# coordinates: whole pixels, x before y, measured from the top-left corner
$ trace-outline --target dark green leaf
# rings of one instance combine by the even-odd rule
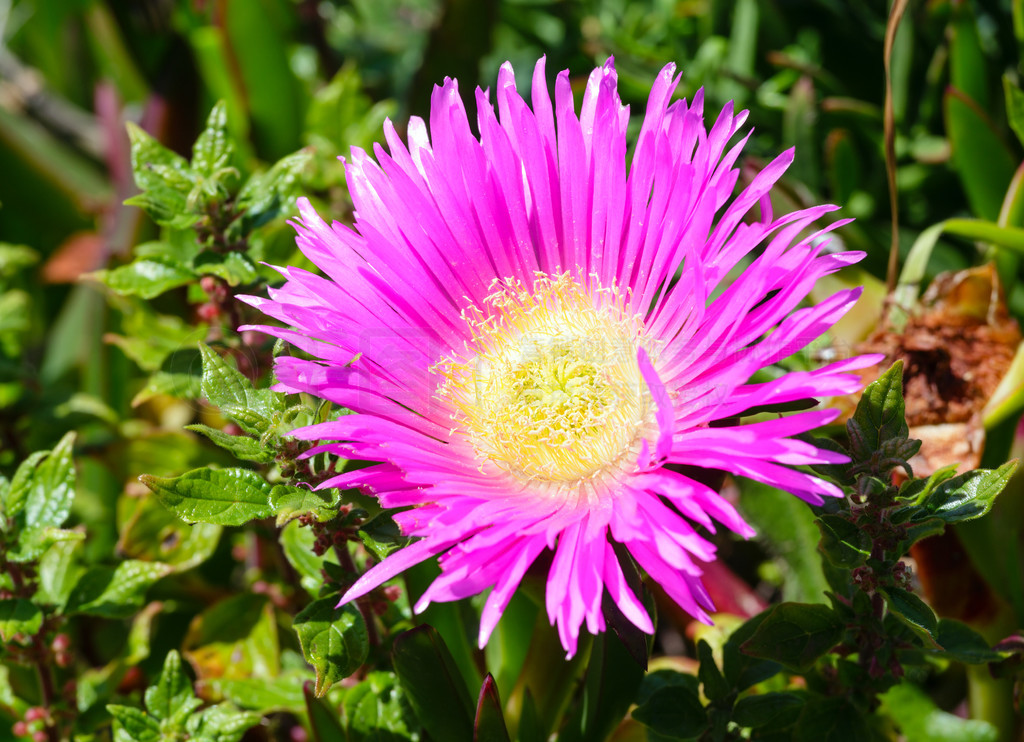
[[[336,608],[337,596],[332,595],[313,602],[295,617],[293,627],[297,633],[304,657],[316,670],[316,695],[321,698],[334,683],[352,674],[366,660],[369,649],[367,629],[359,610],[351,603]]]
[[[1019,141],[1024,145],[1024,93],[1011,78],[1009,74],[1003,74],[1003,80],[1004,94],[1008,120]]]
[[[740,726],[752,728],[785,726],[796,720],[806,700],[803,695],[791,692],[770,692],[742,697],[734,706],[732,718]]]
[[[977,469],[971,471],[943,482],[920,504],[921,512],[914,520],[922,520],[928,517],[936,517],[948,524],[972,520],[981,516],[988,512],[997,496],[1003,489],[1017,468],[1017,461],[1013,460],[994,470]]]
[[[194,470],[175,478],[162,478],[143,475],[139,479],[153,491],[162,504],[187,522],[199,522],[229,526],[241,525],[251,520],[269,517],[273,512],[269,499],[273,487],[254,471],[243,469],[213,469],[205,468]]]
[[[880,377],[865,389],[855,413],[847,423],[852,457],[855,463],[870,461],[875,453],[879,451],[884,442],[899,439],[907,439],[909,430],[905,418],[905,406],[902,389],[903,361],[898,361]]]
[[[312,152],[307,149],[290,154],[278,161],[266,172],[252,176],[241,189],[237,201],[238,208],[243,211],[242,215],[231,227],[229,231],[230,236],[239,239],[282,214],[285,207],[292,209],[299,177],[312,158]]]
[[[938,629],[938,620],[933,610],[916,595],[906,590],[896,587],[879,589],[886,599],[890,613],[916,633],[929,648],[937,648],[935,635]]]
[[[874,739],[862,713],[845,698],[827,698],[810,702],[805,705],[796,726],[793,737],[796,742],[865,742]]]
[[[632,712],[632,717],[655,732],[671,739],[684,739],[699,736],[708,726],[707,714],[696,693],[689,688],[681,685],[670,685],[657,690],[643,703]]]
[[[509,734],[505,723],[501,704],[496,685],[492,676],[488,673],[485,678],[479,695],[473,729],[473,742],[511,742]]]
[[[772,609],[769,609],[749,619],[735,630],[731,634],[723,646],[723,673],[728,682],[738,691],[742,691],[775,675],[783,669],[778,663],[771,661],[753,657],[741,651],[740,647],[752,637]]]
[[[758,657],[774,660],[799,671],[806,671],[823,655],[840,641],[845,626],[832,609],[824,605],[814,604],[783,603],[770,610],[750,638],[740,646],[741,651]]]
[[[942,649],[941,654],[959,662],[970,664],[979,664],[998,661],[1004,658],[1003,654],[989,646],[988,642],[981,635],[965,624],[954,619],[942,618],[938,623],[936,634],[936,640]]]
[[[474,711],[468,689],[447,647],[439,634],[430,625],[421,625],[400,635],[394,642],[393,655],[394,668],[419,720],[432,737],[445,740],[472,739]]]
[[[955,88],[948,87],[944,99],[945,121],[952,152],[952,164],[958,173],[971,208],[975,215],[993,222],[998,219],[1001,205],[1017,164],[1014,156],[1000,137],[987,113],[971,98]]]
[[[382,560],[395,551],[399,550],[408,543],[408,539],[402,535],[397,525],[387,513],[381,513],[361,526],[358,533],[363,543],[369,551],[375,555],[378,559]]]
[[[23,635],[26,639],[36,634],[41,629],[43,618],[43,613],[41,609],[29,600],[21,598],[0,599],[0,638],[5,642],[12,642],[17,634]]]
[[[517,742],[543,742],[547,739],[540,722],[535,703],[528,687],[523,694],[522,708],[520,714]]]
[[[825,514],[818,519],[817,524],[822,536],[820,548],[829,561],[838,567],[851,569],[864,563],[871,554],[872,542],[868,535],[853,523],[841,516]]]
[[[114,567],[101,566],[90,568],[81,578],[71,592],[66,609],[67,614],[76,613],[115,618],[128,617],[143,605],[146,591],[154,583],[171,572],[173,568],[166,564],[126,560]]]
[[[340,723],[332,703],[328,704],[314,694],[313,683],[307,681],[303,688],[304,701],[313,737],[314,742],[329,742],[346,739],[346,734]]]
[[[716,701],[725,697],[730,691],[730,687],[716,664],[710,644],[703,639],[698,641],[697,648],[697,654],[699,662],[698,677],[702,685],[704,694],[710,701]]]
[[[179,653],[173,649],[168,652],[165,658],[162,670],[155,684],[145,690],[145,702],[147,710],[151,715],[160,720],[167,720],[173,717],[194,698],[192,683],[184,671]]]
[[[119,294],[129,296],[133,295],[146,299],[151,299],[179,286],[185,285],[197,277],[196,273],[184,265],[162,259],[144,258],[111,270],[102,270],[91,273],[88,277],[100,282]]]

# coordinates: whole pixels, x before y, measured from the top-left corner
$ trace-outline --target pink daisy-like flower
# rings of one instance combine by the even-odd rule
[[[791,150],[771,162],[736,196],[736,161],[746,137],[731,145],[746,117],[728,105],[707,130],[700,91],[691,102],[670,100],[678,81],[670,64],[654,83],[631,164],[627,165],[627,108],[620,103],[612,60],[591,73],[577,117],[567,71],[557,77],[553,108],[541,59],[533,73],[532,110],[517,92],[511,65],[501,67],[496,91],[497,115],[486,91],[476,90],[478,139],[453,79],[434,89],[429,120],[411,119],[405,145],[389,121],[384,127],[388,149],[353,150],[346,174],[356,213],[354,228],[324,222],[306,200],[299,200],[298,246],[327,276],[284,267],[285,286],[248,302],[295,329],[256,326],[319,359],[277,358],[277,390],[312,393],[354,413],[293,432],[300,439],[330,441],[313,450],[379,463],[332,478],[323,487],[363,488],[388,508],[408,508],[394,516],[404,534],[418,539],[367,571],[341,599],[350,602],[418,562],[437,556],[442,570],[414,608],[490,591],[482,612],[478,641],[483,647],[528,568],[546,549],[553,552],[546,588],[546,611],[571,656],[583,625],[593,634],[605,629],[601,600],[605,591],[633,625],[652,633],[653,623],[626,580],[611,541],[619,542],[686,612],[706,623],[713,606],[699,578],[716,549],[693,525],[715,532],[715,522],[747,538],[755,532],[721,495],[670,465],[687,465],[730,472],[778,487],[814,504],[840,489],[792,466],[845,461],[843,457],[791,438],[835,419],[836,411],[814,410],[740,426],[734,418],[752,407],[855,392],[861,384],[852,371],[877,363],[878,357],[857,358],[752,384],[751,374],[798,351],[827,331],[856,301],[858,290],[841,291],[815,307],[797,308],[818,279],[861,259],[861,252],[822,254],[829,232],[844,221],[807,235],[814,221],[836,207],[820,206],[774,218],[768,192],[793,159]],[[725,279],[744,259],[750,262],[732,281]]]

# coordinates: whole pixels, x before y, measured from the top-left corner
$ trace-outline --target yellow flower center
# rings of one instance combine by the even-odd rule
[[[438,365],[445,379],[438,391],[453,402],[455,428],[468,436],[481,459],[491,462],[526,483],[575,486],[612,476],[634,464],[643,441],[655,439],[654,403],[637,362],[638,349],[653,351],[643,335],[642,318],[627,313],[624,299],[615,289],[585,289],[566,274],[555,276],[537,274],[531,292],[513,279],[497,282],[483,309],[472,307],[464,314],[474,333],[464,361],[447,360]]]

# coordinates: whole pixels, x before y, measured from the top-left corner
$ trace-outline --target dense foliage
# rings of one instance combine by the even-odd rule
[[[354,0],[13,0],[0,6],[0,457],[0,740],[513,740],[816,739],[999,740],[1018,734],[1024,614],[1021,538],[1023,493],[1014,473],[1024,401],[1024,354],[1017,354],[1024,308],[1020,258],[1023,251],[1024,5],[1017,1],[885,3],[644,0]],[[629,578],[659,622],[653,639],[606,611],[613,631],[587,640],[569,662],[543,612],[542,574],[528,576],[484,651],[475,646],[479,599],[409,610],[437,568],[423,565],[353,604],[336,609],[337,597],[368,565],[406,544],[387,512],[358,492],[310,488],[354,463],[314,455],[288,431],[346,413],[320,400],[270,391],[272,359],[287,350],[260,333],[237,331],[256,316],[236,295],[263,293],[282,279],[266,263],[307,266],[287,223],[299,193],[342,222],[352,216],[339,156],[380,139],[383,121],[426,112],[433,83],[454,75],[464,90],[492,83],[506,58],[526,72],[545,53],[550,73],[566,67],[580,76],[613,53],[624,98],[641,112],[653,77],[667,60],[679,63],[686,97],[703,86],[710,104],[747,107],[755,129],[742,170],[747,180],[779,149],[796,145],[796,160],[778,192],[777,212],[830,200],[858,219],[835,233],[847,247],[868,252],[864,263],[818,285],[819,298],[849,285],[865,285],[865,297],[825,342],[779,366],[798,370],[856,349],[882,351],[889,359],[842,424],[821,431],[820,446],[848,452],[852,463],[821,468],[847,495],[816,509],[764,486],[729,479],[716,483],[760,533],[752,542],[716,536],[721,558],[706,575],[720,611],[712,628],[692,623],[634,569]]]

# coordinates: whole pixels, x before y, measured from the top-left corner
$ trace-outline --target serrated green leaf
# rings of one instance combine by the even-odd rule
[[[369,650],[367,629],[361,614],[352,603],[336,608],[337,596],[329,596],[313,602],[296,616],[293,625],[305,658],[313,667],[316,672],[316,695],[321,698],[334,683],[352,674],[366,660]]]
[[[906,625],[925,642],[926,646],[930,648],[938,648],[935,637],[938,627],[938,619],[933,610],[917,596],[906,590],[899,588],[878,588],[886,599],[889,611],[893,616]]]
[[[174,570],[169,565],[127,559],[115,567],[101,566],[91,568],[84,574],[72,590],[65,611],[70,614],[83,614],[114,618],[124,618],[130,616],[143,605],[146,592],[153,583]]]
[[[269,517],[273,512],[269,499],[273,487],[258,473],[245,469],[214,469],[204,468],[193,470],[176,478],[162,478],[143,475],[139,479],[154,492],[163,505],[187,522],[200,522],[226,526],[237,526],[252,520]]]
[[[42,626],[43,616],[43,611],[30,600],[19,598],[0,600],[0,638],[5,642],[12,642],[15,635],[20,634],[27,638],[32,636],[38,632]]]
[[[39,529],[61,526],[69,513],[74,493],[74,471],[72,452],[75,434],[71,432],[66,434],[51,452],[38,452],[29,456],[18,468],[11,483],[6,503],[7,517],[13,520],[16,530]]]
[[[242,214],[230,227],[229,234],[236,239],[241,239],[252,231],[266,224],[284,213],[285,208],[292,210],[300,175],[312,159],[312,151],[305,149],[286,156],[277,162],[266,172],[252,176],[243,186],[238,195],[236,203]]]
[[[1016,470],[1018,461],[1014,460],[1006,463],[994,470],[974,470],[943,482],[920,503],[921,512],[912,519],[916,521],[931,517],[938,518],[947,524],[968,521],[983,516],[992,506],[996,497],[1003,489]]]
[[[267,464],[273,463],[275,459],[274,451],[263,445],[257,440],[245,435],[233,435],[202,424],[185,425],[186,429],[204,436],[239,459]]]
[[[740,646],[740,650],[751,655],[779,662],[798,671],[806,671],[822,656],[838,643],[843,634],[844,624],[830,607],[818,604],[783,603],[769,610],[750,638]]]
[[[862,530],[842,516],[825,514],[818,519],[817,524],[822,536],[819,548],[829,561],[838,567],[851,569],[864,563],[871,554],[872,544],[870,537]]]
[[[161,732],[159,722],[139,709],[115,704],[107,704],[106,709],[114,717],[114,734],[115,742],[120,742],[124,740],[134,742],[158,742],[161,738]]]
[[[179,653],[172,649],[165,657],[163,667],[155,684],[145,690],[145,702],[146,708],[151,715],[160,720],[168,720],[175,716],[194,696],[192,684],[184,670]]]
[[[202,391],[208,400],[249,434],[262,435],[279,421],[285,409],[283,395],[264,389],[255,389],[246,377],[232,367],[220,356],[206,345],[199,344],[203,362]]]
[[[190,228],[201,220],[201,216],[189,211],[187,196],[181,195],[178,191],[164,187],[155,187],[145,192],[131,197],[123,201],[125,205],[138,207],[145,211],[157,224],[172,230],[181,230]]]
[[[311,513],[320,522],[325,522],[334,518],[341,503],[341,492],[336,489],[317,490],[287,485],[275,485],[270,494],[270,503],[273,511],[276,515],[276,526],[281,526],[303,515]]]
[[[208,116],[204,130],[200,134],[193,147],[191,167],[198,175],[204,178],[212,178],[220,171],[230,166],[234,148],[227,131],[227,108],[224,101],[218,101],[211,110]]]
[[[131,147],[132,166],[136,184],[143,191],[161,187],[169,188],[180,192],[183,196],[189,192],[194,184],[195,174],[185,159],[164,146],[137,125],[129,122],[127,126]]]
[[[392,655],[394,668],[418,718],[431,737],[438,739],[472,739],[474,708],[464,680],[451,654],[440,635],[432,626],[424,624],[401,634],[395,641]]]
[[[898,361],[874,382],[866,387],[854,414],[847,423],[853,462],[866,462],[872,460],[872,455],[879,451],[884,442],[899,439],[907,439],[909,431],[905,417],[905,406],[902,389],[903,361]]]
[[[656,690],[647,700],[633,710],[632,715],[634,719],[655,732],[673,739],[685,739],[699,736],[708,726],[707,714],[696,693],[683,685],[669,685]]]

